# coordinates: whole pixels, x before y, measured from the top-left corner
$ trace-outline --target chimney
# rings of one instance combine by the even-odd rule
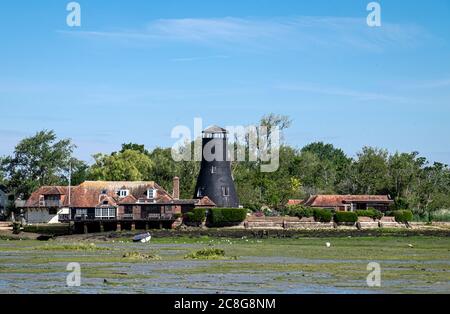
[[[173,196],[174,200],[179,200],[180,196],[180,181],[179,177],[174,177],[173,180]]]

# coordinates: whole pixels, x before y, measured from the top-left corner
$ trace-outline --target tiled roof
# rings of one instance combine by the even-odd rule
[[[370,202],[391,203],[393,202],[388,195],[314,195],[307,199],[303,204],[307,206],[318,207],[332,207],[341,206],[347,203],[354,202]]]
[[[70,202],[70,207],[89,208],[95,207],[102,203],[102,198],[107,198],[109,205],[116,205],[124,203],[134,203],[138,200],[147,200],[147,189],[157,189],[156,198],[153,200],[157,203],[167,203],[173,200],[172,196],[158,185],[152,181],[144,182],[132,182],[120,181],[116,182],[106,181],[87,181],[77,186],[71,187]],[[62,206],[69,206],[69,188],[61,186],[43,186],[32,193],[26,202],[24,207],[39,207],[40,203],[40,197],[43,195],[61,195]],[[125,198],[120,198],[116,193],[121,189],[125,189],[129,190],[130,195]],[[106,195],[102,193],[106,191]]]

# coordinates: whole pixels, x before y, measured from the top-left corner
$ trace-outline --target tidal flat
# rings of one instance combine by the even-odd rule
[[[450,238],[421,236],[403,237],[386,236],[374,237],[286,238],[257,239],[253,238],[218,238],[205,236],[196,238],[182,237],[154,238],[149,244],[133,243],[128,238],[119,238],[109,241],[79,241],[67,239],[44,242],[33,240],[0,240],[0,293],[217,293],[276,293],[444,293],[450,293]],[[66,270],[68,263],[79,262],[81,269],[81,287],[68,287],[66,279],[70,272]],[[381,271],[381,287],[368,287],[367,277],[371,271],[366,268],[370,262],[380,263]],[[219,258],[189,258],[204,250],[223,253]]]

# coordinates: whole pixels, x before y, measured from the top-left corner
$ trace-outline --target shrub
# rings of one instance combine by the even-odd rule
[[[356,210],[355,213],[356,213],[358,217],[369,217],[373,219],[380,219],[383,217],[383,213],[380,211],[376,210],[372,208],[370,208],[366,210]]]
[[[206,218],[206,209],[202,208],[194,208],[193,210],[185,214],[184,217],[185,221],[191,223],[196,223],[201,224]]]
[[[205,249],[194,252],[191,253],[185,256],[185,259],[196,259],[211,260],[224,259],[226,258],[224,250],[215,248],[205,248]],[[237,259],[236,255],[230,259]]]
[[[330,210],[328,210],[321,208],[315,208],[313,211],[314,214],[313,215],[315,220],[319,222],[324,222],[326,223],[331,222],[333,214],[332,213]]]
[[[210,210],[209,221],[211,225],[216,227],[232,225],[238,224],[245,220],[247,215],[247,209],[241,208],[212,208]]]
[[[338,223],[353,223],[357,222],[358,218],[358,215],[354,212],[347,212],[337,211],[334,216],[334,220]]]
[[[314,212],[312,208],[302,207],[304,206],[298,205],[292,205],[294,206],[289,206],[285,212],[284,213],[289,216],[301,218],[305,217],[307,218],[312,217],[314,216]]]
[[[398,210],[393,212],[395,219],[397,222],[404,223],[412,221],[413,217],[413,215],[412,211],[408,210]]]

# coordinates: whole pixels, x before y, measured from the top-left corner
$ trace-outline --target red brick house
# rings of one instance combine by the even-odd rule
[[[208,198],[179,200],[179,179],[174,177],[174,190],[172,194],[169,193],[156,183],[152,181],[138,182],[108,181],[87,181],[77,186],[71,187],[69,192],[69,187],[59,186],[44,186],[34,191],[23,207],[27,223],[54,223],[61,221],[78,223],[85,222],[107,222],[119,224],[120,229],[122,221],[125,225],[134,225],[141,223],[157,223],[161,225],[168,226],[175,221],[178,216],[196,207],[215,207],[215,204]]]
[[[382,211],[387,211],[393,202],[388,195],[313,195],[305,200],[289,200],[287,205],[302,205],[307,207],[311,207],[331,209],[339,211],[347,211],[364,210],[369,208],[373,208]]]

